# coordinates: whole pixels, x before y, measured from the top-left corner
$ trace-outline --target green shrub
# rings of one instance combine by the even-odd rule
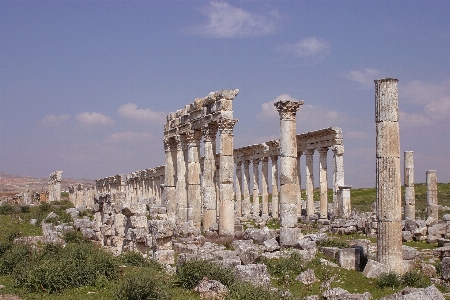
[[[13,272],[17,265],[23,261],[27,261],[31,253],[31,249],[27,246],[18,244],[19,245],[12,245],[6,249],[0,259],[0,275],[9,275]]]
[[[29,206],[21,206],[20,208],[20,212],[23,213],[30,213],[30,211],[31,211]]]
[[[39,206],[39,211],[45,213],[46,213],[50,212],[51,208],[51,205],[47,202],[41,202],[41,204]]]
[[[297,252],[293,252],[290,257],[285,258],[265,259],[262,260],[267,267],[269,274],[276,279],[277,279],[280,284],[287,283],[291,282],[296,276],[304,270],[303,259],[301,255]]]
[[[348,248],[349,246],[348,242],[335,239],[323,239],[325,240],[320,240],[316,242],[317,246],[320,247],[335,247],[343,249],[344,248]]]
[[[153,260],[146,258],[143,257],[140,253],[136,252],[124,252],[126,253],[122,253],[119,257],[119,260],[124,264],[128,266],[141,267],[148,267],[154,270],[160,271],[163,269],[161,265],[157,262]]]
[[[430,285],[431,283],[429,278],[428,278],[424,275],[416,271],[410,271],[402,275],[401,280],[402,284],[406,286],[418,288],[424,288]]]
[[[158,299],[162,300],[171,299],[169,292],[169,286],[167,283],[160,275],[145,268],[137,270],[126,276],[114,292],[114,299],[119,300],[135,300]]]
[[[103,276],[110,280],[116,278],[117,274],[118,266],[117,262],[112,255],[101,249],[95,248],[93,244],[69,244],[64,248],[54,245],[45,246],[40,252],[36,252],[32,259],[26,260],[22,260],[16,267],[12,274],[17,286],[21,287],[30,292],[44,291],[48,293],[58,293],[68,288],[95,285],[99,277]]]
[[[384,287],[396,288],[400,287],[402,283],[401,280],[401,278],[396,274],[392,272],[390,273],[385,273],[381,275],[377,278],[376,283],[379,288],[386,288]]]
[[[177,276],[177,284],[184,288],[189,289],[193,288],[205,277],[211,280],[216,280],[228,287],[232,285],[236,281],[232,270],[218,265],[212,262],[203,260],[193,260],[184,263],[184,264],[178,267],[176,272]]]
[[[75,231],[69,231],[65,232],[63,236],[63,240],[67,243],[74,243],[78,244],[83,243],[89,243],[90,241],[90,239],[83,236],[83,234],[79,231]]]
[[[79,218],[82,218],[86,216],[91,220],[93,219],[94,215],[94,214],[91,209],[86,209],[84,210],[79,212]]]
[[[285,295],[284,295],[279,291],[270,291],[264,288],[260,287],[256,287],[249,283],[241,282],[237,282],[229,288],[229,292],[226,297],[227,300],[272,300],[287,299],[291,298]]]
[[[18,208],[12,205],[4,204],[6,205],[0,205],[0,215],[9,215],[17,213],[19,211]]]

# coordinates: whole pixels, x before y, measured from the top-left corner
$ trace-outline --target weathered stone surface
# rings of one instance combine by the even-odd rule
[[[308,269],[298,275],[295,280],[300,282],[306,285],[310,285],[317,281],[314,270],[310,269]]]
[[[225,299],[226,294],[228,293],[228,288],[224,285],[218,281],[214,280],[209,280],[209,279],[205,277],[199,283],[194,289],[195,291],[199,293],[201,299],[211,299],[220,300]]]
[[[441,292],[433,285],[423,289],[421,288],[412,288],[408,287],[392,295],[381,298],[380,300],[443,300],[445,299]]]
[[[411,260],[415,259],[415,258],[417,254],[417,250],[415,248],[403,245],[402,246],[402,250],[403,260]]]
[[[266,251],[272,252],[280,249],[280,245],[279,245],[277,240],[275,239],[277,238],[272,238],[272,239],[264,241],[264,246]]]
[[[350,293],[346,290],[339,287],[337,288],[329,289],[322,293],[322,295],[323,299],[332,300],[344,300],[348,299],[355,300],[368,300],[372,298],[371,294],[367,292],[363,294],[352,294]]]
[[[368,278],[378,278],[381,274],[388,273],[389,273],[389,268],[385,265],[369,259],[363,272],[363,275]]]
[[[239,265],[234,268],[234,272],[237,279],[248,282],[256,286],[262,286],[266,287],[270,286],[270,276],[267,270],[266,265],[262,264],[250,264],[246,265]]]
[[[357,248],[347,248],[343,249],[338,250],[338,262],[341,267],[351,270],[354,270],[359,271],[360,269],[360,265],[361,249]]]
[[[244,234],[244,238],[247,239],[251,239],[255,242],[262,245],[266,241],[274,238],[278,235],[274,229],[270,229],[266,227],[262,228],[264,229],[248,228],[246,229]]]
[[[159,250],[154,253],[154,259],[160,263],[163,264],[174,264],[175,262],[174,257],[175,259],[175,252],[172,250]]]

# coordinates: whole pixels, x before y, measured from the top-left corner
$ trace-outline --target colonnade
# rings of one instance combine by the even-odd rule
[[[296,180],[295,184],[297,199],[296,198],[297,211],[301,212],[304,207],[306,216],[311,217],[316,214],[313,197],[314,187],[314,153],[319,152],[319,167],[320,207],[318,211],[319,219],[328,219],[328,173],[327,160],[330,149],[333,154],[333,206],[330,210],[333,215],[348,217],[351,211],[350,199],[343,191],[348,191],[350,187],[344,185],[344,168],[343,159],[344,151],[342,129],[335,127],[323,129],[296,135],[297,148],[295,158],[296,165],[292,168],[296,173]],[[277,139],[263,143],[239,148],[234,150],[236,177],[236,215],[241,216],[266,216],[270,214],[274,217],[279,217],[279,182],[281,181],[279,173],[280,143]],[[305,207],[302,206],[301,185],[302,172],[300,167],[301,157],[305,157],[306,164],[305,175],[306,189]],[[272,198],[269,206],[269,187],[271,187]],[[272,164],[269,169],[269,159]],[[252,176],[249,175],[252,168]],[[259,201],[261,195],[261,204]]]

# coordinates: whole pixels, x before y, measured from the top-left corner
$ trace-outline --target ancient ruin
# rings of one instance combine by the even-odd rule
[[[48,200],[49,202],[56,201],[61,201],[61,176],[63,171],[56,171],[52,173],[49,175],[48,190],[49,195],[48,196]]]
[[[438,198],[437,181],[436,170],[428,170],[426,173],[427,196],[427,217],[429,218],[433,218],[434,220],[438,220]]]
[[[393,78],[384,78],[386,79],[375,80],[375,110],[376,132],[376,183],[377,197],[376,201],[377,209],[378,233],[377,238],[377,261],[387,266],[389,270],[398,274],[403,274],[402,257],[402,238],[401,215],[401,194],[400,171],[400,145],[398,119],[398,80]]]
[[[414,176],[414,168],[413,151],[404,151],[404,185],[405,189],[404,194],[404,213],[405,219],[408,218],[415,220],[415,199]]]

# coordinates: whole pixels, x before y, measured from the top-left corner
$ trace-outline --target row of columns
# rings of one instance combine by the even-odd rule
[[[269,157],[265,157],[250,159],[236,162],[236,214],[240,216],[258,215],[267,216],[271,210],[273,217],[279,217],[278,188],[278,165],[279,155],[272,155]],[[301,212],[302,208],[301,203],[301,179],[300,160],[303,154],[306,156],[306,171],[305,175],[306,189],[306,212],[307,216],[311,216],[315,214],[313,194],[314,188],[313,156],[315,151],[319,151],[320,204],[319,215],[320,219],[328,219],[328,183],[327,176],[328,172],[327,163],[327,155],[330,147],[321,147],[317,149],[308,149],[304,151],[298,151],[295,156],[296,164],[294,164],[296,174],[295,183],[297,192],[296,197],[297,211]],[[347,217],[350,213],[349,197],[339,197],[339,186],[341,186],[341,190],[349,190],[351,188],[343,185],[344,181],[343,154],[343,145],[336,145],[331,147],[333,152],[333,201],[334,205],[333,210],[336,214]],[[271,161],[271,172],[272,204],[269,210],[269,158]],[[252,192],[253,206],[250,201],[250,181],[252,184]],[[250,164],[252,164],[252,178],[250,178]],[[262,205],[260,210],[259,196],[261,195]],[[258,170],[261,163],[261,172]],[[261,181],[259,177],[261,174]]]

